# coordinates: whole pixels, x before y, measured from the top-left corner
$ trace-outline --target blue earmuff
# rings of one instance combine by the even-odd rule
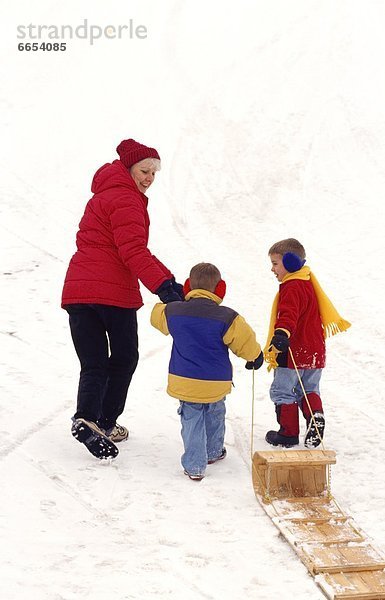
[[[301,259],[297,254],[290,252],[288,252],[283,255],[282,259],[282,263],[286,270],[291,273],[297,271],[303,267],[306,261],[306,259]]]

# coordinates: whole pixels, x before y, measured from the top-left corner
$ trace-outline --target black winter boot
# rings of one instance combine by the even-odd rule
[[[287,405],[288,404],[276,405],[275,409],[278,423],[280,424],[280,428],[278,432],[272,430],[267,432],[265,439],[268,443],[274,446],[282,446],[288,448],[299,444],[298,404],[294,403]]]
[[[88,421],[82,418],[73,418],[73,422],[71,432],[75,439],[82,443],[92,455],[101,460],[114,458],[119,454],[119,450],[115,445],[94,422]]]
[[[274,446],[282,446],[288,448],[299,444],[299,436],[287,436],[282,434],[281,429],[277,432],[272,430],[267,432],[265,439],[268,443]]]
[[[314,421],[311,416],[307,421],[307,429],[304,442],[305,447],[310,448],[314,448],[318,447],[321,443],[323,439],[324,432],[325,426],[325,420],[323,412],[315,412],[313,413]]]

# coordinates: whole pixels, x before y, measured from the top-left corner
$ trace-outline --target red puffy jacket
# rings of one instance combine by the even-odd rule
[[[94,176],[91,189],[94,195],[88,202],[83,216],[80,222],[76,239],[77,249],[70,262],[65,279],[62,296],[62,306],[77,303],[93,303],[111,305],[126,308],[138,308],[143,305],[142,298],[139,288],[139,280],[153,293],[165,280],[172,277],[171,273],[147,248],[150,222],[147,209],[148,199],[137,187],[129,172],[118,159],[101,167]]]
[[[281,283],[279,289],[278,312],[275,324],[275,329],[284,329],[290,331],[290,345],[297,367],[303,369],[316,369],[325,367],[325,342],[318,304],[312,282],[294,279]],[[284,352],[277,355],[278,366],[294,368],[289,352]]]

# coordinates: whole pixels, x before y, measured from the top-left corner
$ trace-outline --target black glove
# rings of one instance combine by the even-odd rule
[[[255,370],[259,369],[263,364],[264,360],[264,356],[262,350],[261,352],[257,358],[253,361],[250,361],[246,362],[245,367],[246,369],[250,370],[254,369]]]
[[[171,279],[167,279],[169,280],[164,281],[155,292],[159,297],[162,302],[166,304],[172,302],[177,301],[181,301],[182,299],[178,293],[174,289]]]
[[[175,278],[174,276],[171,280],[174,291],[180,296],[181,300],[184,300],[185,296],[184,295],[183,285],[179,283],[176,282]]]
[[[286,332],[280,329],[276,329],[270,343],[270,349],[275,349],[279,352],[284,352],[288,350],[290,343],[289,337]]]

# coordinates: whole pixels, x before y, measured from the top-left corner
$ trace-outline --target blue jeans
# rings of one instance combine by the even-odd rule
[[[281,367],[277,367],[274,371],[274,378],[270,390],[270,398],[276,405],[285,404],[290,404],[297,402],[301,407],[301,402],[304,395],[295,369]],[[305,390],[307,395],[313,393],[320,395],[319,384],[322,373],[322,369],[298,369]]]
[[[181,462],[183,467],[189,474],[196,475],[204,474],[208,461],[217,458],[221,455],[224,445],[225,425],[225,416],[226,410],[225,403],[225,399],[212,403],[194,403],[182,401],[178,410],[178,414],[180,414],[182,427],[181,433],[185,451],[181,458]]]

